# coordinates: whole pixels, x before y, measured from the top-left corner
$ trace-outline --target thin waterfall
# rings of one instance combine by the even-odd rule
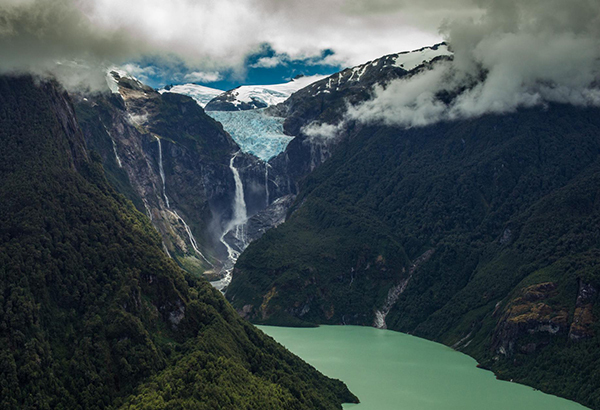
[[[201,256],[209,265],[214,266],[203,254],[200,250],[190,228],[183,218],[174,210],[170,210],[178,219],[182,223],[187,234],[189,238],[190,243],[195,252]],[[156,135],[155,137],[158,143],[159,153],[159,171],[162,182],[163,194],[167,208],[170,208],[170,205],[168,197],[166,194],[166,190],[165,175],[163,165],[162,147],[160,138]],[[168,255],[168,249],[167,252]]]
[[[114,140],[114,139],[111,138],[114,154],[115,156],[119,167],[122,168],[122,163],[119,156],[117,152],[116,144]]]
[[[159,171],[162,182],[163,194],[163,196],[165,200],[167,208],[170,208],[169,200],[166,191],[165,175],[163,167],[163,161],[162,150],[161,139],[157,136],[155,136],[156,139],[158,143],[159,153]]]
[[[153,221],[153,217],[149,206],[145,198],[142,198],[145,209],[148,217],[149,217],[150,221]]]
[[[102,124],[106,132],[110,138],[112,143],[113,150],[117,163],[120,168],[122,168],[122,163],[118,154],[117,151],[116,143],[114,139],[106,126],[107,125]]]
[[[163,239],[162,243],[164,252],[165,252],[168,257],[172,259],[172,257]]]
[[[246,205],[245,201],[244,196],[243,184],[240,177],[239,172],[234,165],[234,161],[240,151],[233,155],[230,161],[230,168],[234,177],[235,187],[235,193],[233,211],[233,218],[230,223],[231,227],[246,223],[247,218],[247,214]]]
[[[270,165],[269,166],[268,162],[265,162],[265,185],[266,203],[266,207],[270,206],[269,205],[269,196],[268,181],[269,183],[268,174],[268,169]]]
[[[188,235],[190,242],[194,251],[200,255],[209,265],[214,266],[203,254],[200,250],[190,228],[185,221],[177,212],[173,210],[173,214],[179,219],[184,226],[185,230]]]

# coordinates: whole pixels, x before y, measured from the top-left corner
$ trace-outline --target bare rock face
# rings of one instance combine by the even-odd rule
[[[249,219],[247,223],[247,235],[251,242],[259,238],[268,230],[278,226],[284,222],[288,211],[291,207],[296,197],[292,194],[278,198],[266,208]]]
[[[234,187],[233,177],[229,168],[230,157],[239,150],[230,136],[189,97],[167,93],[162,95],[134,79],[112,74],[118,85],[118,93],[90,96],[74,96],[87,144],[101,155],[109,179],[118,190],[132,200],[139,210],[146,213],[163,238],[165,252],[191,273],[202,273],[217,270],[226,255],[219,238],[225,224],[231,218]]]
[[[574,312],[571,317],[568,308],[548,301],[558,294],[558,287],[556,283],[549,282],[532,285],[524,289],[521,295],[511,301],[505,309],[493,335],[492,343],[494,352],[505,357],[510,357],[515,353],[531,354],[550,343],[553,338],[567,338],[574,342],[593,336],[592,325],[595,321],[592,311],[598,295],[598,291],[595,287],[580,280],[578,293]]]
[[[226,92],[212,99],[205,107],[208,111],[235,111],[256,109],[268,107],[266,103],[256,98],[251,98],[249,102],[237,101],[236,96],[236,89]]]
[[[592,337],[594,334],[590,326],[596,321],[592,312],[598,296],[598,289],[590,284],[584,282],[580,280],[575,312],[574,313],[572,322],[569,331],[569,339],[573,341],[578,341],[587,338]]]
[[[564,309],[557,309],[547,304],[547,300],[556,294],[557,284],[550,282],[530,286],[524,289],[521,296],[511,301],[505,310],[504,314],[498,323],[492,340],[494,352],[509,357],[518,351],[522,353],[532,353],[540,347],[548,344],[550,339],[556,335],[566,335],[569,325],[568,312]],[[536,335],[535,342],[528,341],[524,344],[519,340],[528,335]]]

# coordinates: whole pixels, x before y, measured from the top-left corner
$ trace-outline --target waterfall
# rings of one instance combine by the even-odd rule
[[[114,154],[115,156],[119,167],[122,168],[122,163],[118,154],[117,151],[116,143],[115,143],[114,139],[111,138]]]
[[[225,239],[225,235],[230,231],[225,231],[221,236],[220,241],[226,248],[228,255],[228,259],[224,262],[220,272],[221,275],[223,275],[221,279],[217,281],[212,281],[211,283],[217,290],[221,291],[228,286],[231,281],[232,276],[232,272],[236,261],[240,254],[229,245]]]
[[[201,256],[209,265],[214,266],[203,254],[200,250],[190,228],[185,221],[177,212],[173,210],[173,213],[184,226],[186,233],[188,234],[189,240],[195,252]]]
[[[122,163],[118,154],[117,151],[116,143],[114,139],[106,126],[103,123],[104,128],[106,132],[110,138],[112,143],[113,149],[114,154],[119,167],[122,168]]]
[[[244,194],[243,184],[237,168],[235,168],[234,162],[240,151],[238,151],[231,157],[229,166],[234,178],[235,186],[235,190],[233,206],[233,213],[232,218],[227,225],[219,241],[226,247],[228,255],[228,259],[223,265],[221,272],[224,276],[221,280],[212,282],[213,286],[219,290],[224,289],[230,282],[234,265],[240,253],[231,247],[224,238],[228,233],[233,232],[236,239],[241,242],[241,249],[245,248],[247,244],[245,229],[245,224],[248,218]]]
[[[165,252],[168,257],[172,259],[172,257],[163,239],[162,243],[164,252]]]
[[[269,183],[268,174],[268,169],[270,165],[269,166],[268,162],[265,162],[265,184],[266,202],[266,207],[270,206],[269,205],[269,196],[268,181]]]
[[[189,241],[194,251],[204,259],[209,265],[214,266],[203,254],[200,250],[189,226],[185,221],[175,210],[171,210],[171,211],[183,225],[189,239]],[[159,154],[159,171],[162,183],[163,193],[164,198],[167,208],[170,208],[170,205],[168,197],[166,194],[166,190],[165,175],[163,165],[162,149],[161,140],[158,136],[154,136],[158,142]],[[168,255],[168,249],[167,252]]]
[[[234,161],[240,151],[233,155],[230,161],[230,168],[234,177],[235,185],[235,194],[233,208],[233,218],[230,224],[230,228],[245,223],[247,219],[246,202],[245,204],[243,185],[239,173],[237,169],[234,165]]]
[[[159,171],[162,182],[163,193],[164,199],[166,203],[167,208],[170,208],[169,200],[166,193],[165,174],[164,175],[163,162],[162,152],[161,139],[157,136],[155,136],[156,139],[158,143],[159,153]]]
[[[153,221],[153,217],[149,206],[145,198],[142,198],[145,209],[148,217],[149,217],[150,221]]]
[[[386,318],[388,314],[399,298],[405,291],[416,269],[422,264],[428,261],[435,251],[434,249],[430,249],[417,258],[408,271],[406,277],[399,281],[397,285],[390,288],[384,305],[381,310],[377,310],[375,313],[375,318],[373,324],[374,327],[382,329],[387,329]],[[352,282],[354,278],[352,275]]]

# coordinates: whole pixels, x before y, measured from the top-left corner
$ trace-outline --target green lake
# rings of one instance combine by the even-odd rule
[[[259,326],[263,331],[326,375],[344,381],[350,389],[362,402],[357,405],[344,405],[344,409],[361,410],[582,410],[587,408],[574,402],[543,393],[523,385],[497,380],[493,373],[476,367],[476,361],[470,357],[443,345],[401,333],[367,327],[349,326],[323,326],[316,328],[294,328]]]

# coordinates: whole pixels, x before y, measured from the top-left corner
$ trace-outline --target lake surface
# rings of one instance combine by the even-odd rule
[[[263,331],[326,375],[344,381],[352,392],[360,398],[361,405],[344,405],[344,409],[361,410],[582,410],[587,408],[574,402],[536,391],[529,387],[496,379],[492,372],[476,368],[477,362],[470,357],[443,345],[401,333],[367,327],[349,326],[323,326],[316,328],[292,328],[259,326]]]

